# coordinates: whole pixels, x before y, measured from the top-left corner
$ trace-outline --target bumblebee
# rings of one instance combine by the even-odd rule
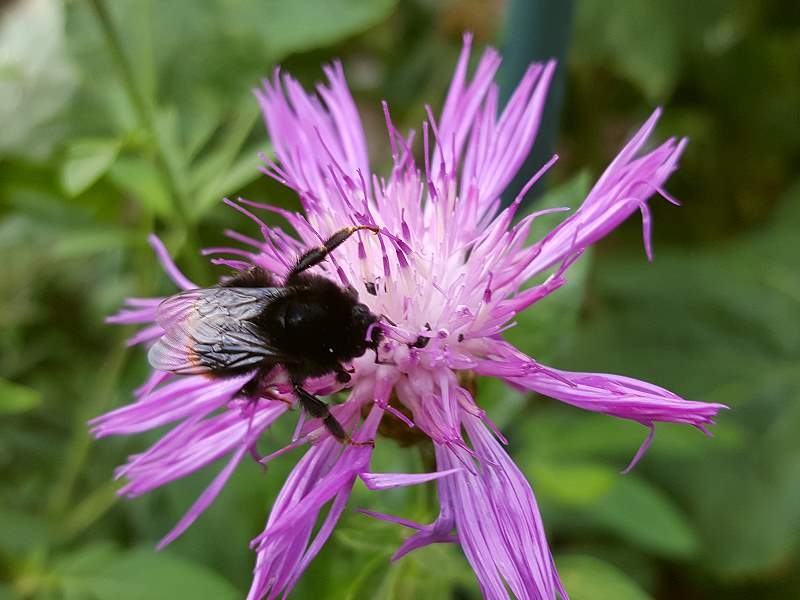
[[[325,277],[307,273],[308,269],[320,263],[337,247],[357,231],[366,229],[378,233],[378,229],[370,226],[354,226],[337,231],[320,246],[304,251],[281,283],[273,273],[259,267],[253,267],[214,287],[188,290],[166,299],[157,309],[156,320],[165,332],[150,349],[148,357],[153,368],[178,374],[206,374],[213,377],[226,377],[258,370],[251,384],[257,386],[278,365],[287,371],[294,394],[310,417],[320,418],[329,432],[340,441],[349,441],[349,437],[323,401],[304,388],[306,379],[334,373],[339,383],[348,383],[351,377],[344,364],[362,355],[369,349],[376,351],[381,338],[381,329],[377,325],[379,318],[361,301],[353,287],[343,288]]]

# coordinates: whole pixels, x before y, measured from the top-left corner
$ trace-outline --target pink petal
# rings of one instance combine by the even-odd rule
[[[450,503],[453,508],[457,533],[461,544],[478,577],[482,590],[487,598],[508,598],[505,586],[509,587],[518,599],[543,598],[554,599],[560,583],[545,536],[541,518],[533,493],[526,479],[487,428],[477,417],[467,416],[464,420],[464,425],[482,465],[478,473],[474,474],[465,471],[443,480],[439,483],[442,503]],[[461,450],[437,446],[437,462],[441,468],[447,468],[459,459],[455,456]]]
[[[149,243],[154,250],[159,261],[167,274],[177,286],[184,290],[196,288],[199,287],[189,280],[177,267],[170,256],[166,248],[159,238],[152,233],[148,238]]]
[[[619,153],[599,179],[577,211],[558,226],[536,245],[537,254],[524,271],[524,279],[530,278],[594,243],[609,233],[636,210],[641,210],[644,218],[644,232],[647,252],[650,256],[650,221],[646,202],[653,194],[658,192],[674,169],[687,141],[669,140],[643,156],[635,158],[636,154],[642,149],[658,118],[660,111],[656,111]]]
[[[365,484],[371,490],[378,490],[415,485],[428,482],[433,481],[460,471],[462,469],[456,468],[450,470],[418,474],[390,473],[360,473],[359,476]]]
[[[624,376],[594,373],[568,372],[546,367],[559,377],[554,377],[545,371],[507,379],[510,383],[585,409],[635,421],[648,426],[654,422],[664,422],[685,423],[704,430],[704,425],[711,424],[718,411],[727,407],[721,404],[686,400],[658,386]]]
[[[344,507],[357,475],[367,468],[373,449],[366,445],[344,445],[328,435],[318,445],[311,448],[292,471],[274,504],[264,531],[250,543],[258,552],[253,582],[247,599],[273,598],[289,593],[299,577],[328,538]],[[367,418],[353,437],[357,441],[366,441],[374,438],[383,411],[375,405]],[[332,499],[333,505],[316,538],[308,544],[321,509]],[[348,422],[342,422],[343,426],[348,427]]]

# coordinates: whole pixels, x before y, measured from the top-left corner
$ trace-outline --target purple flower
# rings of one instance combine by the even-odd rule
[[[500,196],[524,160],[536,135],[554,62],[532,65],[498,115],[499,92],[493,80],[501,59],[494,50],[486,50],[471,78],[466,76],[472,38],[467,37],[440,117],[430,110],[421,130],[422,166],[413,158],[414,133],[405,136],[395,129],[384,104],[393,164],[385,178],[370,172],[364,131],[339,63],[325,69],[328,81],[311,96],[291,77],[277,73],[256,92],[277,157],[263,171],[298,193],[305,213],[297,214],[243,200],[228,203],[259,223],[263,240],[227,233],[246,248],[214,248],[206,252],[237,257],[212,259],[239,271],[255,264],[281,277],[298,254],[343,227],[365,225],[381,230],[344,243],[314,271],[346,286],[353,285],[373,313],[382,316],[383,339],[378,350],[380,365],[372,350],[354,361],[352,380],[344,386],[331,375],[309,381],[309,391],[323,395],[347,388],[347,400],[331,410],[355,442],[374,440],[386,412],[432,440],[438,472],[417,474],[370,473],[371,445],[339,443],[317,420],[300,421],[294,439],[272,456],[258,457],[254,448],[260,435],[296,402],[281,372],[249,389],[272,390],[263,397],[249,397],[241,390],[256,372],[223,378],[155,372],[136,394],[138,401],[93,420],[94,435],[125,435],[172,424],[172,429],[149,449],[132,457],[117,473],[128,481],[120,493],[134,497],[184,476],[227,455],[229,461],[160,546],[179,536],[211,503],[239,462],[249,453],[264,464],[283,450],[310,444],[276,499],[263,532],[252,541],[257,557],[250,599],[285,597],[333,531],[357,477],[373,490],[437,481],[441,509],[438,518],[428,525],[370,511],[366,514],[413,530],[394,558],[431,543],[460,543],[486,598],[568,598],[560,582],[531,486],[504,449],[505,441],[476,401],[466,381],[473,375],[491,376],[585,409],[639,422],[650,430],[629,469],[651,444],[656,421],[685,423],[704,431],[722,405],[689,401],[659,387],[622,376],[561,371],[538,363],[502,339],[515,315],[565,284],[568,270],[584,251],[638,209],[643,216],[646,248],[650,257],[648,198],[657,193],[671,200],[662,187],[677,163],[686,141],[670,139],[648,151],[643,149],[660,113],[656,111],[614,159],[577,210],[537,243],[527,244],[530,226],[543,210],[513,221],[523,195],[553,161],[543,167],[508,208],[500,210]],[[109,322],[145,325],[130,343],[150,343],[164,334],[154,317],[162,298],[133,299]],[[169,276],[183,290],[196,287],[175,268],[159,239],[150,239]],[[281,213],[296,235],[265,225],[247,206]],[[325,505],[331,505],[321,526],[317,522]]]

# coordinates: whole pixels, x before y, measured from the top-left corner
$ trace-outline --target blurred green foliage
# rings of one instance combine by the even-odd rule
[[[436,107],[443,95],[464,29],[475,30],[481,42],[501,41],[502,4],[466,0],[294,1],[15,0],[0,7],[0,252],[8,259],[0,280],[0,598],[237,598],[247,589],[253,558],[246,542],[259,531],[272,500],[299,453],[278,459],[266,475],[254,463],[241,467],[213,507],[171,548],[157,555],[151,546],[182,514],[213,474],[200,473],[134,501],[116,502],[113,468],[156,437],[89,441],[86,419],[126,402],[147,371],[142,352],[124,348],[125,331],[102,322],[127,297],[171,292],[144,239],[157,231],[193,279],[209,284],[220,272],[197,257],[197,247],[215,244],[227,226],[251,233],[251,224],[219,203],[225,194],[295,206],[293,196],[258,174],[256,152],[270,152],[250,90],[280,62],[307,84],[319,78],[319,63],[340,56],[364,115],[377,166],[387,161],[378,100],[386,98],[401,129],[419,125],[425,100]],[[489,381],[479,381],[480,399],[508,435],[512,452],[534,484],[567,589],[574,599],[791,598],[800,596],[800,436],[800,267],[796,256],[800,214],[800,9],[781,1],[658,2],[578,0],[555,187],[541,202],[575,206],[592,179],[655,103],[667,106],[660,133],[691,136],[692,144],[668,188],[686,203],[682,209],[654,204],[656,260],[650,265],[641,256],[638,223],[630,223],[572,269],[570,285],[523,315],[509,337],[543,361],[566,368],[618,372],[654,381],[688,397],[730,404],[711,439],[677,426],[660,426],[649,454],[631,475],[619,474],[646,433],[641,427],[520,394]],[[389,563],[405,532],[348,510],[333,538],[310,568],[294,598],[477,598],[475,580],[457,547],[434,546]],[[374,494],[358,486],[350,504],[428,521],[436,514],[433,487]],[[385,442],[376,448],[376,470],[422,469],[426,455]],[[263,440],[271,448],[291,434],[285,422]]]

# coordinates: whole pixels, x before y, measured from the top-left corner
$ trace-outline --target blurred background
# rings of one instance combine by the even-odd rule
[[[155,440],[156,434],[94,442],[87,436],[87,419],[126,402],[148,371],[143,350],[124,348],[130,330],[103,324],[126,297],[168,294],[174,290],[153,258],[145,237],[155,230],[195,281],[211,285],[222,271],[198,257],[197,249],[218,242],[227,226],[257,236],[251,223],[219,202],[226,194],[293,207],[297,200],[257,172],[256,152],[270,150],[251,89],[279,63],[308,85],[321,78],[320,64],[340,56],[368,129],[376,170],[386,167],[388,157],[379,102],[387,99],[400,130],[420,126],[426,102],[439,107],[466,30],[475,32],[477,48],[491,44],[507,51],[502,80],[511,82],[530,59],[561,55],[560,82],[536,156],[563,156],[534,203],[575,205],[632,131],[658,104],[666,107],[657,135],[688,135],[692,142],[667,188],[685,204],[680,209],[654,199],[655,262],[646,263],[636,217],[599,245],[573,272],[572,284],[524,315],[509,337],[540,360],[566,369],[616,372],[653,381],[689,398],[729,404],[710,438],[678,426],[660,425],[650,452],[630,476],[619,475],[646,434],[644,428],[479,382],[481,400],[510,439],[510,450],[534,485],[566,587],[574,599],[784,599],[800,597],[800,262],[800,4],[773,0],[580,0],[565,2],[446,0],[172,0],[5,0],[0,3],[0,253],[7,262],[0,276],[0,598],[220,599],[241,597],[248,588],[253,561],[247,542],[260,531],[272,500],[299,453],[287,455],[264,471],[245,462],[209,511],[180,539],[160,554],[152,549],[213,476],[213,468],[131,502],[115,499],[114,467]],[[368,493],[359,483],[341,525],[291,597],[301,598],[479,598],[475,579],[458,547],[431,546],[390,565],[389,558],[405,532],[354,513],[360,506],[426,521],[436,514],[434,488]],[[385,440],[377,449],[376,464],[417,470],[420,453]],[[268,436],[275,445],[291,436],[289,418]]]

